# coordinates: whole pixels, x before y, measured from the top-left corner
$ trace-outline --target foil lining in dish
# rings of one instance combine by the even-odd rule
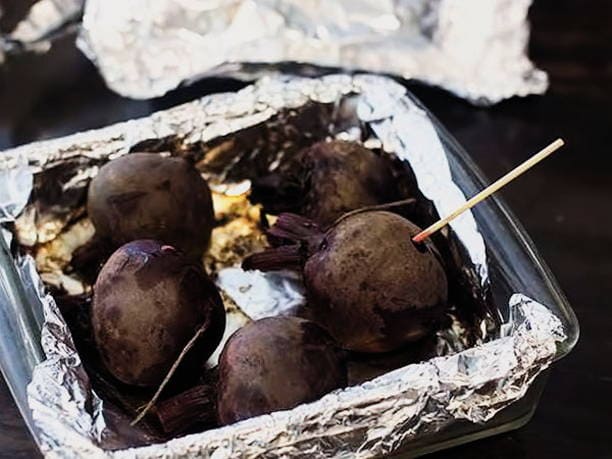
[[[268,457],[371,457],[393,452],[410,442],[440,430],[457,421],[485,422],[524,395],[534,378],[554,360],[557,342],[566,339],[559,320],[545,307],[517,292],[506,305],[496,305],[509,313],[503,327],[494,327],[494,317],[487,313],[480,314],[470,340],[459,316],[436,337],[434,358],[360,380],[355,378],[355,385],[329,394],[319,401],[233,425],[156,444],[131,448],[125,427],[93,389],[65,321],[53,297],[46,292],[34,267],[42,267],[27,252],[38,254],[41,247],[74,233],[86,238],[88,229],[74,230],[90,178],[105,161],[138,149],[190,156],[210,182],[221,203],[216,211],[232,214],[234,219],[222,227],[221,237],[234,237],[229,255],[213,233],[213,257],[204,261],[215,273],[230,316],[230,332],[248,320],[284,313],[300,305],[302,296],[298,280],[287,276],[243,272],[230,254],[243,242],[241,230],[257,217],[238,205],[254,176],[268,172],[306,144],[328,137],[355,139],[404,161],[413,173],[424,200],[430,203],[434,213],[443,213],[465,199],[452,180],[444,150],[430,117],[400,85],[385,77],[335,75],[316,79],[294,78],[266,78],[236,93],[218,94],[140,119],[63,138],[19,147],[0,155],[1,186],[0,197],[15,233],[17,257],[23,281],[43,305],[42,345],[47,359],[36,366],[28,390],[29,402],[44,452],[56,457],[251,457],[264,455]],[[487,304],[489,284],[485,245],[471,213],[466,213],[442,234],[447,244],[460,249],[451,252],[459,268],[455,274],[464,281],[474,302]],[[237,230],[227,226],[240,219],[246,220]]]
[[[314,76],[330,72],[329,67],[390,74],[439,86],[476,104],[488,105],[513,96],[544,93],[548,85],[547,74],[536,68],[526,55],[529,30],[527,15],[531,0],[325,0],[241,0],[219,1],[169,0],[40,0],[4,44],[45,51],[49,46],[49,38],[61,28],[70,29],[83,14],[77,45],[97,66],[111,89],[126,97],[149,98],[162,95],[178,86],[205,76],[230,76],[250,80],[279,70],[305,76]]]

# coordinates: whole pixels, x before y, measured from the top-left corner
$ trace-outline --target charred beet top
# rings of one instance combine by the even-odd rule
[[[356,142],[334,140],[319,142],[299,152],[294,159],[289,162],[279,174],[274,174],[255,181],[253,190],[252,199],[262,202],[268,211],[275,213],[287,211],[295,212],[317,222],[323,227],[329,226],[344,213],[367,206],[381,204],[400,199],[390,162]]]
[[[223,304],[216,287],[200,267],[174,248],[153,240],[137,240],[124,245],[113,254],[103,267],[95,283],[92,310],[92,322],[96,343],[102,359],[110,373],[124,383],[140,386],[152,386],[160,383],[185,345],[200,327],[206,327],[194,352],[204,359],[212,353],[220,341],[225,328],[225,313]]]
[[[290,409],[302,403],[314,401],[330,391],[347,385],[347,371],[344,355],[327,332],[313,322],[295,317],[273,317],[252,322],[234,333],[227,343],[220,357],[217,408],[218,417],[221,424],[229,424],[247,418],[280,410]]]
[[[159,240],[177,247],[192,257],[200,257],[207,247],[214,224],[214,214],[210,190],[206,182],[192,165],[180,158],[170,158],[148,153],[134,153],[116,159],[103,166],[89,186],[87,209],[99,238],[111,240],[117,246],[133,240],[148,238]]]
[[[428,242],[417,246],[410,239],[421,229],[398,215],[384,211],[365,211],[345,215],[324,233],[311,221],[292,214],[281,214],[269,233],[273,240],[291,241],[292,245],[277,247],[249,257],[242,263],[245,269],[275,270],[280,269],[302,269],[310,316],[329,331],[334,338],[346,349],[361,352],[384,352],[396,349],[406,343],[420,339],[432,331],[445,310],[447,301],[447,278],[435,248]]]

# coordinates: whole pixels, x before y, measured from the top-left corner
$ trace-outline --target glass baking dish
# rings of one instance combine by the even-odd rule
[[[492,197],[472,210],[488,250],[489,270],[493,297],[497,305],[507,305],[508,298],[515,292],[520,292],[548,307],[561,320],[568,338],[558,346],[556,360],[570,352],[578,339],[579,331],[577,319],[551,273],[537,253],[533,244],[517,220],[499,197]],[[43,360],[44,356],[40,345],[42,317],[41,305],[31,288],[23,284],[19,275],[21,267],[17,265],[5,243],[4,238],[0,238],[0,367],[18,406],[35,440],[39,442],[40,434],[34,424],[27,402],[26,388],[31,379],[34,366]],[[548,372],[544,372],[534,382],[524,397],[499,413],[487,423],[476,424],[465,421],[457,422],[439,432],[399,445],[397,454],[412,457],[450,447],[520,427],[528,421],[534,412],[545,384]],[[430,114],[444,147],[450,166],[453,179],[465,196],[472,196],[487,184],[481,173],[468,155],[436,119]],[[427,111],[413,96],[409,95],[423,110]]]

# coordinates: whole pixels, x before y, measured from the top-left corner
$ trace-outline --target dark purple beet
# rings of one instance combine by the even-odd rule
[[[273,317],[259,320],[251,323],[234,333],[227,343],[220,357],[217,410],[220,423],[225,425],[270,412],[290,409],[302,403],[313,401],[347,383],[347,371],[344,356],[333,340],[322,328],[310,321],[294,317]]]
[[[252,196],[253,200],[262,202],[267,210],[273,213],[291,211],[307,217],[324,227],[331,225],[336,219],[345,213],[363,207],[381,204],[402,199],[399,192],[390,162],[356,142],[334,140],[319,142],[301,151],[280,172],[255,181]]]
[[[283,214],[269,231],[272,237],[292,241],[293,245],[273,248],[246,258],[243,264],[245,269],[275,270],[286,268],[295,269],[301,263],[307,295],[309,316],[325,327],[345,349],[361,352],[384,352],[394,350],[409,342],[421,339],[433,330],[445,310],[447,301],[447,278],[435,248],[428,242],[416,246],[410,239],[421,230],[415,225],[398,215],[384,211],[362,211],[341,218],[323,234],[312,222],[293,214]]]
[[[220,341],[225,328],[225,313],[223,303],[214,283],[209,279],[200,266],[172,247],[153,240],[137,240],[124,245],[114,252],[102,269],[95,284],[92,308],[92,323],[96,344],[103,362],[111,374],[124,383],[139,386],[153,386],[160,383],[186,344],[200,327],[206,323],[204,333],[193,351],[203,360],[212,353]]]
[[[90,184],[87,205],[88,213],[96,229],[97,238],[110,239],[117,246],[136,239],[154,239],[178,247],[190,256],[199,258],[206,249],[214,223],[214,214],[210,190],[206,182],[192,165],[180,158],[171,158],[149,153],[133,153],[116,159],[103,166]]]

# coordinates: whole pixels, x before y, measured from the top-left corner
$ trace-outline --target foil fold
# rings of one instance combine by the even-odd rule
[[[21,50],[48,51],[54,38],[80,29],[77,45],[98,67],[108,86],[119,94],[134,98],[150,98],[160,96],[182,84],[207,76],[228,76],[251,81],[263,75],[282,71],[304,76],[312,76],[330,73],[330,68],[385,73],[441,87],[476,104],[489,105],[510,97],[544,93],[548,85],[547,73],[536,68],[526,55],[529,32],[527,12],[532,0],[439,0],[363,1],[331,0],[325,1],[269,0],[194,1],[190,0],[134,0],[126,3],[119,0],[38,0],[13,31],[0,40],[0,55]]]
[[[527,12],[532,0],[403,0],[399,1],[295,0],[243,0],[200,2],[189,0],[90,0],[86,2],[78,46],[99,68],[109,87],[125,97],[148,98],[162,95],[182,84],[204,76],[224,75],[250,79],[264,72],[274,72],[277,64],[294,63],[311,65],[284,66],[282,70],[310,76],[327,72],[329,67],[391,74],[442,87],[477,104],[492,104],[509,97],[543,93],[548,85],[546,73],[534,67],[526,55],[528,36]]]
[[[12,222],[22,212],[26,205],[29,198],[29,194],[23,190],[31,190],[33,183],[33,176],[31,171],[24,160],[17,159],[16,167],[8,169],[0,169],[0,183],[4,185],[0,187],[0,223]]]
[[[0,38],[0,64],[3,60],[3,51],[7,54],[23,51],[32,51],[40,53],[46,52],[50,49],[52,41],[56,38],[74,30],[75,26],[83,11],[85,0],[39,0],[31,6],[25,17],[21,20],[11,32]]]
[[[444,338],[453,342],[444,355],[400,368],[330,394],[310,404],[154,445],[112,451],[104,447],[107,437],[120,437],[123,431],[105,417],[105,402],[93,391],[70,332],[53,298],[45,292],[32,257],[19,252],[16,257],[27,292],[43,305],[42,345],[47,359],[36,366],[28,389],[29,403],[44,452],[51,457],[151,458],[214,457],[375,457],[396,451],[408,442],[431,435],[461,420],[483,423],[524,395],[534,378],[550,365],[556,353],[557,343],[566,339],[560,321],[547,308],[517,292],[506,305],[498,305],[509,313],[496,338],[484,334],[476,346],[466,347],[451,333]],[[192,153],[214,189],[243,190],[249,174],[268,171],[303,142],[324,137],[361,138],[369,147],[379,147],[410,164],[422,193],[439,212],[466,198],[452,181],[444,148],[427,114],[400,85],[385,77],[334,75],[317,79],[295,78],[266,78],[236,93],[209,96],[144,118],[62,138],[24,146],[0,154],[0,171],[8,179],[0,183],[3,212],[14,220],[16,241],[48,241],[66,232],[65,228],[85,194],[88,182],[106,160],[134,151],[147,149]],[[225,295],[241,313],[235,328],[249,320],[288,312],[301,304],[303,296],[294,276],[246,273],[236,266],[220,266],[215,279]],[[447,238],[455,238],[465,249],[463,276],[474,280],[474,291],[486,292],[489,284],[485,246],[470,212],[453,224]],[[62,191],[52,204],[28,199],[33,190],[39,199],[46,186],[59,186]],[[283,131],[287,125],[302,126],[302,130]]]
[[[229,458],[254,457],[261,453],[270,458],[286,458],[379,457],[390,454],[411,439],[437,432],[458,419],[466,419],[472,422],[485,422],[510,403],[523,395],[533,379],[550,364],[556,351],[556,341],[564,338],[560,321],[543,306],[518,293],[509,300],[512,314],[521,318],[513,325],[511,335],[451,356],[435,358],[427,362],[407,366],[386,374],[366,383],[329,394],[318,401],[294,409],[244,421],[236,425],[172,440],[166,444],[127,450],[116,454],[117,458],[181,458],[196,457]],[[488,390],[486,386],[495,386],[495,391]]]

